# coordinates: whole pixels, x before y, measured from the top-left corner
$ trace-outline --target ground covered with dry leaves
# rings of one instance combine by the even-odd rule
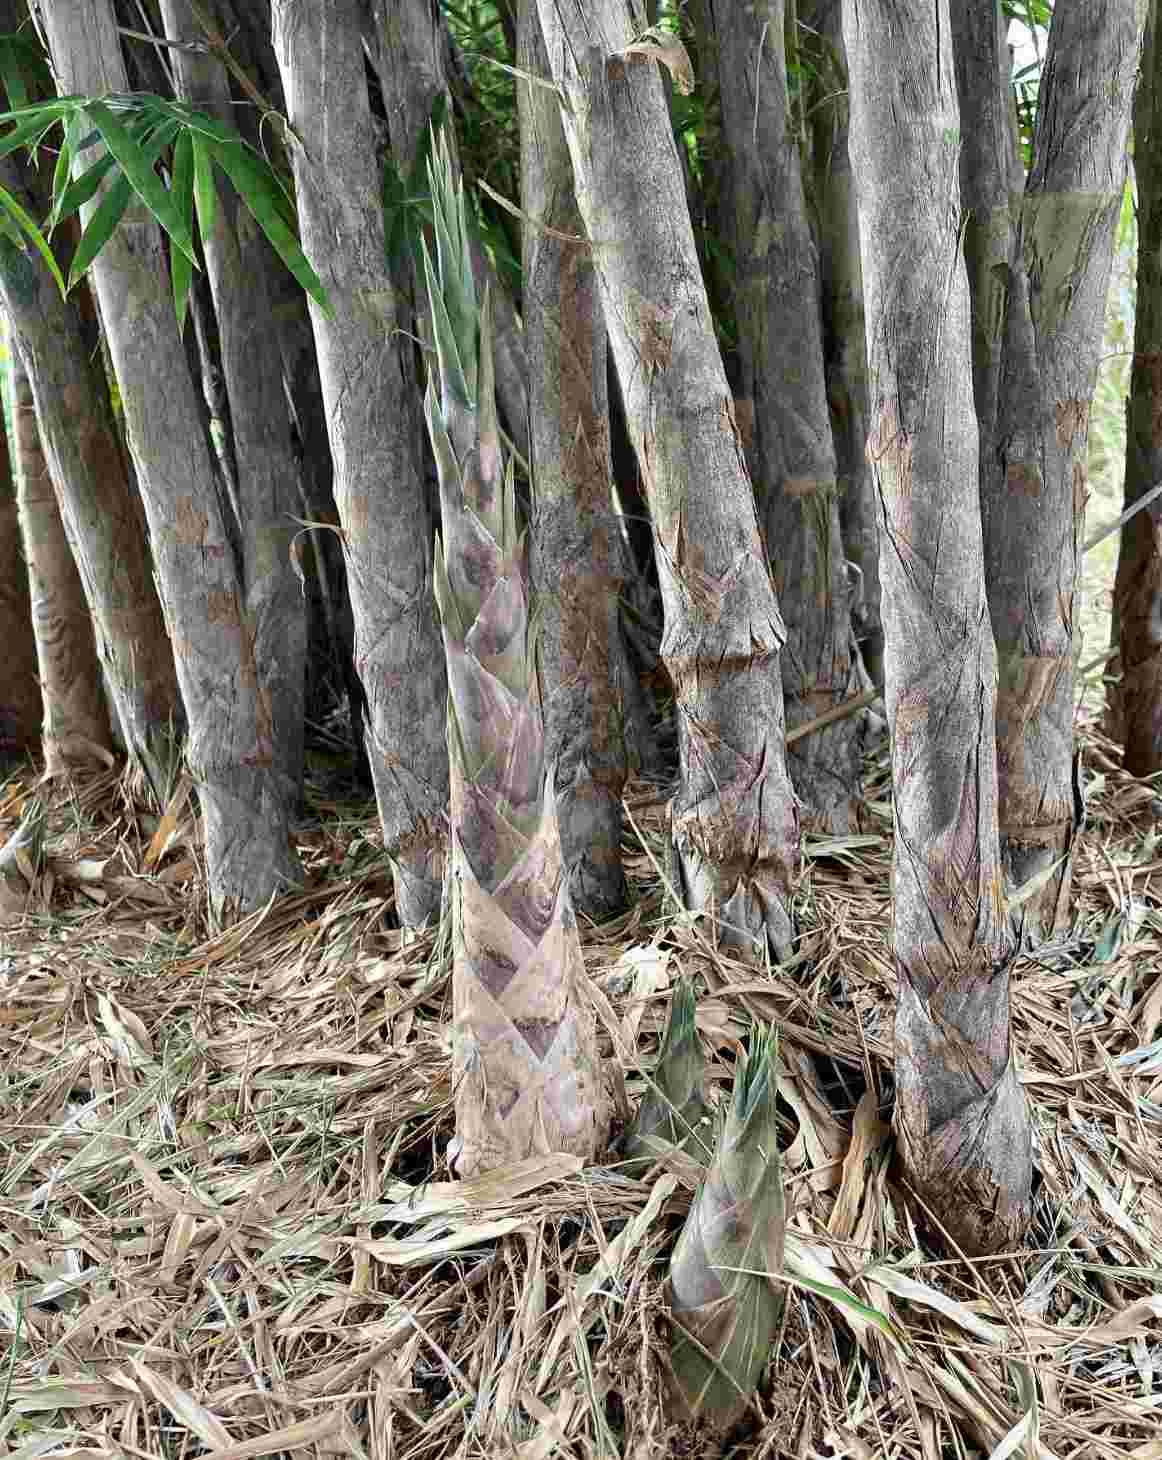
[[[391,894],[372,806],[328,800],[316,783],[300,838],[309,888],[217,937],[207,936],[193,810],[183,785],[163,818],[147,816],[112,773],[54,788],[47,867],[0,927],[0,1456],[232,1460],[271,1455],[441,1460],[445,1457],[679,1457],[708,1453],[672,1423],[666,1392],[665,1266],[700,1172],[688,1159],[631,1180],[613,1151],[597,1169],[552,1156],[470,1182],[451,1181],[443,1156],[451,1131],[449,945],[445,929],[405,948],[385,924]],[[1119,771],[1116,751],[1091,728],[1084,733],[1090,819],[1077,856],[1077,923],[1069,941],[1017,966],[1014,1034],[1037,1125],[1038,1207],[1026,1249],[972,1264],[917,1234],[891,1164],[890,814],[885,756],[868,762],[868,832],[809,844],[796,960],[764,973],[714,955],[664,885],[662,791],[639,783],[629,799],[626,854],[637,895],[629,915],[584,937],[619,1125],[642,1096],[676,975],[697,975],[699,1027],[721,1092],[754,1019],[778,1022],[789,1233],[784,1326],[749,1414],[721,1452],[760,1457],[1162,1457],[1162,849],[1162,801]],[[36,781],[30,772],[0,785],[0,843],[13,831]]]

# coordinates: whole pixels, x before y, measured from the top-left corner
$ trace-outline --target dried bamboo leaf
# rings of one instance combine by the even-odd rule
[[[43,798],[38,796],[28,802],[17,828],[0,850],[0,896],[6,904],[16,910],[21,908],[40,874],[44,861],[44,843],[48,809]]]
[[[889,1316],[878,1307],[859,1301],[835,1272],[829,1261],[831,1255],[827,1250],[806,1242],[791,1229],[787,1230],[784,1258],[786,1271],[791,1281],[829,1302],[841,1312],[861,1347],[866,1348],[870,1329],[874,1327],[889,1340],[898,1341],[898,1335]]]
[[[186,1428],[132,1373],[135,1354],[226,1421],[233,1444],[271,1445],[271,1431],[348,1406],[371,1460],[455,1460],[460,1453],[507,1454],[555,1435],[523,1401],[529,1393],[555,1415],[564,1395],[580,1396],[557,1455],[606,1450],[610,1396],[621,1397],[626,1420],[613,1448],[644,1460],[680,1450],[657,1347],[655,1266],[696,1187],[693,1162],[658,1140],[663,1175],[650,1187],[575,1157],[542,1157],[473,1181],[444,1180],[425,1143],[451,1098],[440,979],[448,952],[431,935],[405,950],[382,934],[383,877],[341,874],[342,852],[378,834],[374,812],[331,805],[305,848],[326,870],[326,887],[243,929],[191,944],[190,889],[153,882],[164,898],[146,909],[117,896],[98,913],[60,876],[51,921],[0,932],[0,1058],[7,1080],[0,1120],[0,1449],[35,1460],[46,1444],[62,1460],[116,1460],[130,1443],[147,1460]],[[1019,964],[1014,984],[1014,1037],[1038,1113],[1041,1211],[1060,1203],[1064,1226],[1006,1262],[1014,1302],[995,1302],[995,1265],[909,1264],[904,1192],[880,1150],[863,1158],[863,1195],[849,1236],[825,1233],[837,1198],[783,1172],[801,1210],[784,1251],[789,1346],[756,1399],[768,1422],[746,1436],[754,1453],[826,1451],[825,1435],[925,1457],[991,1453],[1031,1409],[1017,1361],[1036,1367],[1041,1456],[1119,1455],[1159,1460],[1157,1335],[1162,1331],[1162,1203],[1149,1175],[1162,1161],[1162,1096],[1150,999],[1162,957],[1162,919],[1148,911],[1128,957],[1126,938],[1106,969],[1128,1003],[1111,997],[1075,1051],[1067,995],[1089,976],[1072,949]],[[895,984],[886,910],[889,847],[851,850],[849,867],[816,862],[805,949],[793,975],[713,964],[681,924],[662,922],[646,954],[713,982],[696,1013],[704,1048],[732,1046],[750,1008],[780,1020],[784,1083],[836,1171],[854,1136],[830,1145],[827,1092],[794,1055],[819,1050],[886,1079]],[[663,897],[645,849],[628,852],[643,900],[624,923],[587,934],[585,952],[606,992],[605,1030],[628,1071],[664,1028],[666,978],[637,959]],[[1077,869],[1078,916],[1092,941],[1134,885],[1162,870],[1156,848],[1142,837],[1142,786],[1111,763],[1106,788],[1090,801],[1104,841]],[[157,823],[126,815],[116,776],[95,801],[83,777],[48,810],[55,872],[73,862],[138,867]],[[1005,1333],[989,1343],[918,1296],[891,1297],[876,1279],[881,1262]],[[629,793],[637,828],[661,845],[668,821],[658,788],[640,782]],[[0,837],[11,835],[36,786],[25,770],[0,787]],[[430,1399],[431,1338],[475,1388]],[[164,1078],[123,1057],[143,1024]],[[306,1121],[340,1157],[325,1182]],[[342,1429],[317,1442],[318,1453],[359,1453]],[[235,1311],[237,1326],[223,1325],[207,1276]],[[836,972],[849,1001],[818,997]],[[1104,741],[1083,723],[1087,756],[1100,757]],[[393,1238],[386,1264],[361,1244]],[[253,1281],[258,1299],[248,1327],[241,1300]],[[1090,1184],[1072,1158],[1077,1148],[1100,1179]],[[251,1360],[270,1390],[256,1393]]]
[[[901,1299],[933,1309],[951,1320],[983,1342],[990,1344],[1003,1344],[1006,1336],[1005,1330],[981,1318],[968,1306],[901,1272],[897,1266],[886,1264],[877,1264],[865,1270],[862,1275],[866,1281],[877,1285]]]
[[[889,1128],[878,1120],[876,1095],[870,1088],[862,1096],[856,1110],[851,1145],[843,1161],[843,1173],[840,1191],[828,1225],[830,1234],[841,1239],[848,1239],[854,1231],[865,1186],[865,1164],[889,1134]]]
[[[693,93],[695,84],[693,67],[688,53],[680,38],[657,25],[642,32],[636,41],[624,47],[617,55],[621,57],[639,56],[657,61],[666,67],[679,94],[687,96]]]
[[[138,1359],[132,1358],[132,1365],[143,1387],[165,1406],[184,1427],[196,1435],[211,1451],[230,1448],[231,1437],[221,1419],[196,1401],[192,1395],[165,1375],[154,1370]]]

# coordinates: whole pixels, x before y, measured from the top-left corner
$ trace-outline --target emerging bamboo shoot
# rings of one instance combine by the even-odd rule
[[[517,530],[513,471],[502,455],[494,395],[488,293],[478,312],[463,196],[442,139],[429,169],[435,217],[436,261],[425,248],[425,269],[439,369],[428,381],[426,414],[440,479],[443,538],[435,550],[435,588],[442,624],[449,683],[448,732],[451,784],[453,905],[454,1069],[457,1130],[450,1155],[454,1169],[463,1177],[535,1154],[566,1151],[591,1158],[605,1142],[608,1120],[590,1008],[581,989],[586,975],[560,845],[552,769],[546,762],[543,723],[530,618],[526,540]]]

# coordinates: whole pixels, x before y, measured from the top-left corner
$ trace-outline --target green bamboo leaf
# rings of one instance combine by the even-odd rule
[[[62,296],[67,292],[64,280],[46,239],[34,220],[6,190],[0,187],[0,208],[10,217],[38,251],[61,291]]]
[[[113,154],[106,152],[100,159],[72,182],[68,184],[56,198],[47,223],[51,232],[63,221],[72,216],[95,195],[102,181],[117,164]]]
[[[132,134],[131,130],[118,119],[111,108],[103,102],[93,101],[86,106],[86,114],[100,132],[110,152],[115,156],[131,186],[176,246],[196,265],[193,239],[185,220],[170,194],[154,169],[153,161]],[[153,140],[168,129],[160,124]],[[178,123],[174,121],[169,124],[173,131],[177,131]]]
[[[303,288],[329,318],[333,312],[321,282],[302,249],[286,216],[286,198],[271,169],[239,140],[231,144],[218,143],[208,144],[216,161],[230,179],[239,195],[280,257]]]
[[[45,121],[56,121],[84,106],[87,98],[77,95],[55,97],[23,108],[16,108],[0,111],[0,124],[10,122],[19,123],[36,115],[40,115]]]
[[[877,1328],[886,1337],[898,1343],[899,1334],[885,1314],[879,1310],[860,1301],[846,1288],[823,1282],[799,1273],[791,1275],[750,1268],[717,1266],[713,1270],[740,1275],[756,1277],[809,1291]]]
[[[474,404],[461,358],[456,335],[427,245],[425,240],[422,246],[425,274],[442,391],[445,399],[451,398],[462,405]]]
[[[106,148],[95,163],[66,187],[56,199],[49,220],[50,231],[75,213],[95,195],[103,179],[119,165],[114,155]],[[130,128],[140,139],[145,156],[152,164],[176,134],[177,126],[171,119],[163,127],[151,129],[153,124],[146,118],[137,118]],[[75,157],[96,143],[101,143],[100,134],[91,128],[82,111],[68,125],[75,133],[71,149]]]
[[[72,149],[70,145],[68,131],[66,130],[58,155],[53,177],[52,194],[54,201],[67,189],[72,167]]]
[[[76,113],[64,124],[61,144],[54,173],[52,188],[53,206],[49,216],[48,225],[50,231],[56,227],[59,220],[58,204],[68,189],[71,177],[76,150],[83,139],[83,134],[86,124],[82,114]]]
[[[182,131],[175,145],[171,193],[192,237],[194,199],[193,194],[194,168],[192,139],[189,131]],[[191,262],[181,250],[171,249],[170,265],[179,333],[183,333],[193,270]]]
[[[82,236],[70,268],[69,289],[84,275],[119,223],[133,195],[132,186],[124,173],[120,173],[108,188],[92,215]]]
[[[217,211],[217,191],[213,176],[212,160],[205,138],[195,129],[191,128],[188,134],[191,138],[194,169],[194,186],[200,234],[204,245],[212,235]]]
[[[184,129],[179,132],[174,146],[173,167],[170,190],[175,206],[180,213],[192,238],[193,228],[194,195],[193,191],[194,177],[193,142],[188,130]]]
[[[120,221],[133,195],[132,185],[112,153],[107,151],[97,164],[76,183],[77,193],[66,196],[70,204],[79,207],[93,195],[106,173],[117,169],[117,174],[89,221],[70,270],[69,288],[83,276]],[[141,155],[150,168],[177,133],[178,123],[171,119],[163,119],[163,123],[149,134],[152,121],[142,117],[133,126],[143,139]],[[62,216],[67,216],[62,200]]]
[[[169,103],[172,114],[179,117],[183,126],[195,136],[211,143],[234,144],[240,140],[237,130],[222,122],[201,112],[184,106],[179,103]]]
[[[447,284],[440,292],[450,337],[455,343],[456,355],[466,387],[465,403],[475,404],[477,387],[477,351],[478,309],[471,263],[463,189],[457,185],[445,134],[441,134],[435,144],[436,156],[428,167],[433,206],[433,218],[437,252],[438,278]]]
[[[238,133],[223,138],[207,136],[207,146],[226,170],[226,161],[219,154],[226,151],[230,154],[243,179],[244,185],[240,190],[236,181],[234,186],[245,200],[251,192],[266,198],[271,206],[289,229],[293,230],[297,222],[297,214],[294,201],[283,181],[265,158],[246,145]]]
[[[72,106],[66,107],[44,105],[0,116],[0,121],[15,121],[13,130],[0,139],[0,157],[6,156],[24,146],[37,147],[47,132],[73,110]]]

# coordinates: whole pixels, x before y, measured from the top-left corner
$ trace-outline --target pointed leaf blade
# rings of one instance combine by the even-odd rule
[[[36,147],[47,132],[73,109],[43,106],[1,117],[0,121],[11,120],[16,122],[13,130],[0,139],[0,157],[8,155],[24,146]]]
[[[213,176],[213,167],[211,154],[204,138],[197,130],[191,128],[189,134],[192,148],[194,169],[194,191],[196,202],[199,230],[204,244],[212,236],[216,218],[218,201],[216,185]]]
[[[153,161],[129,130],[103,102],[94,101],[85,106],[86,114],[100,132],[110,152],[115,156],[131,186],[175,245],[196,266],[193,239],[181,212],[154,168]]]
[[[0,187],[0,205],[26,236],[41,255],[63,296],[67,293],[66,285],[50,247],[42,232],[28,213],[7,190]]]
[[[320,279],[307,258],[287,219],[285,209],[286,199],[271,170],[240,141],[229,144],[215,142],[209,145],[218,164],[230,179],[239,195],[284,263],[303,288],[329,318],[332,314],[331,306]]]
[[[99,160],[69,184],[57,195],[48,221],[50,229],[54,229],[63,221],[77,213],[96,193],[101,183],[117,164],[111,153],[106,152]]]
[[[192,237],[193,215],[193,148],[191,136],[188,130],[180,134],[175,145],[172,184],[172,193],[176,206],[181,213],[187,229]],[[190,259],[181,249],[171,248],[171,274],[179,333],[183,334],[193,270]]]
[[[109,186],[89,220],[71,264],[69,278],[70,289],[87,271],[118,225],[133,195],[133,190],[127,177],[121,172]]]

